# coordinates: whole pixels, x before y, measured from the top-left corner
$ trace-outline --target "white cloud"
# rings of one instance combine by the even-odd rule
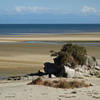
[[[85,6],[82,8],[82,12],[86,14],[91,13],[96,13],[97,11],[95,8],[87,6]]]
[[[55,8],[42,7],[36,6],[16,6],[15,9],[16,12],[19,13],[46,13],[59,14],[67,14],[70,13],[66,10]]]
[[[40,13],[51,12],[57,9],[43,7],[31,6],[18,6],[16,7],[15,8],[16,12],[20,12],[18,13],[22,12],[23,14],[23,12],[32,13]]]

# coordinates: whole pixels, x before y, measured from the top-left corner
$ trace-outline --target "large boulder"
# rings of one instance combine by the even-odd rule
[[[77,65],[77,68],[76,66],[75,71],[77,71],[83,73],[88,73],[89,69],[86,65]]]
[[[97,62],[95,58],[87,55],[86,58],[86,66],[91,67],[89,68],[94,68],[96,66]]]
[[[75,71],[74,78],[84,78],[84,77],[83,73]]]
[[[57,72],[57,66],[53,63],[46,62],[45,64],[44,62],[44,69],[45,73],[50,74],[57,74],[58,70]]]
[[[66,73],[68,78],[70,78],[74,77],[75,73],[75,70],[71,68],[67,67],[69,66],[64,66],[65,70],[65,74]]]
[[[83,65],[74,65],[74,66],[73,68],[70,62],[67,62],[69,63],[65,65],[67,66],[61,65],[60,65],[56,62],[56,58],[54,61],[54,63],[52,63],[46,62],[44,65],[44,69],[45,73],[50,75],[50,77],[52,73],[53,74],[58,77],[61,77],[59,76],[64,77],[72,78],[75,77],[80,78],[80,77],[84,78],[82,77],[89,77],[91,75],[96,75],[94,74],[97,70],[100,71],[100,65],[96,60],[95,58],[90,56],[86,55],[86,63]]]
[[[65,71],[67,75],[67,78],[83,78],[84,77],[82,72],[80,71],[76,71],[76,70],[71,68],[67,66],[63,66],[65,67]]]
[[[85,65],[77,65],[75,69],[75,72],[81,73],[81,75],[86,76],[90,76],[90,69]]]
[[[44,69],[45,73],[50,75],[51,78],[51,74],[53,74],[58,77],[66,77],[68,75],[66,75],[64,66],[59,66],[54,63],[51,63],[48,62],[44,63]]]

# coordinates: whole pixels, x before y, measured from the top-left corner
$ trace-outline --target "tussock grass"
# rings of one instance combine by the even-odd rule
[[[76,81],[78,80],[71,81],[67,81],[64,79],[56,80],[50,81],[52,80],[44,80],[40,78],[38,78],[27,84],[28,85],[42,85],[50,87],[58,88],[62,88],[65,89],[65,88],[69,89],[72,88],[70,89],[77,88],[88,87],[91,85],[86,84],[85,81]]]

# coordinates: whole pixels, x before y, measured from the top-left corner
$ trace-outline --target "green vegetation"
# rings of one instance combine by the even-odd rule
[[[66,65],[66,67],[69,63],[70,65],[70,66],[74,68],[76,64],[77,65],[81,65],[85,64],[86,60],[86,56],[84,55],[87,55],[87,51],[86,48],[78,45],[69,44],[65,44],[61,49],[59,52],[53,52],[52,51],[51,56],[56,56],[55,60],[54,58],[54,63],[59,66],[63,66]]]

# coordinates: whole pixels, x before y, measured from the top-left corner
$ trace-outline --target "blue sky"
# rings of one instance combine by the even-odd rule
[[[28,24],[50,24],[58,24],[79,23],[100,23],[100,0],[0,0],[0,24]]]

